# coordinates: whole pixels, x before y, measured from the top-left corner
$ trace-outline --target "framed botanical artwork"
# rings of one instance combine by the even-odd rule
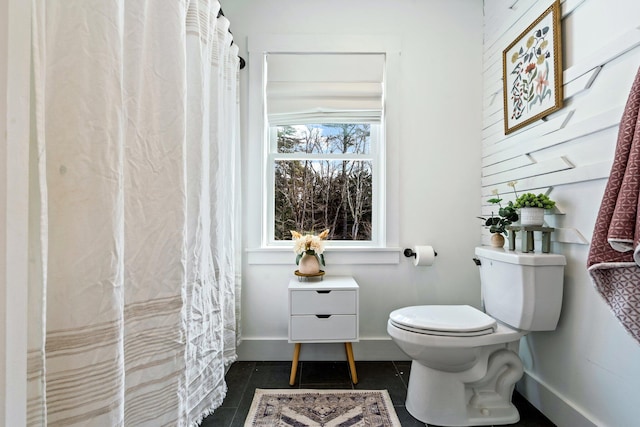
[[[562,82],[562,73],[560,19],[560,1],[557,0],[541,15],[503,51],[503,87],[504,109],[504,125],[505,135],[513,132],[561,108],[563,103]]]

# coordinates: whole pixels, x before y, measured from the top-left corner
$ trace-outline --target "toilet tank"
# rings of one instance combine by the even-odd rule
[[[566,260],[564,256],[559,254],[524,253],[489,247],[477,247],[475,253],[480,262],[480,274],[482,295],[485,312],[496,319],[518,329],[528,331],[547,331],[556,329],[561,309],[563,290],[563,276]]]

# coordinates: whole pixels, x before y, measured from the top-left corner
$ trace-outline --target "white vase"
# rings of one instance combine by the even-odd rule
[[[312,255],[304,253],[299,261],[298,267],[298,271],[302,274],[311,275],[320,273],[320,264],[317,255]]]
[[[528,225],[533,226],[542,226],[544,223],[544,208],[536,208],[529,207],[525,208],[520,208],[520,224],[524,226]]]

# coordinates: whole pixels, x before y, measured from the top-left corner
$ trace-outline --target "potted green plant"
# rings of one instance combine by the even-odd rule
[[[498,205],[498,214],[496,217],[492,211],[491,216],[487,218],[483,217],[477,217],[484,221],[484,225],[487,226],[492,234],[491,239],[492,246],[501,247],[504,245],[504,236],[508,236],[507,226],[518,220],[519,216],[513,203],[509,202],[505,207],[500,206],[503,199],[498,197],[494,197],[488,200],[489,203]],[[497,192],[493,193],[497,196]]]
[[[537,194],[531,193],[525,193],[519,196],[518,197],[516,192],[517,197],[513,205],[515,208],[520,210],[520,222],[522,226],[527,225],[540,226],[544,224],[544,210],[551,209],[555,206],[555,201],[551,200],[547,195],[541,193]],[[515,192],[515,182],[507,184],[514,188],[514,194]]]

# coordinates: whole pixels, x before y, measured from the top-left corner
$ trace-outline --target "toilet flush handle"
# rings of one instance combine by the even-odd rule
[[[476,265],[479,266],[481,265],[481,263],[480,259],[474,257],[473,260]]]

